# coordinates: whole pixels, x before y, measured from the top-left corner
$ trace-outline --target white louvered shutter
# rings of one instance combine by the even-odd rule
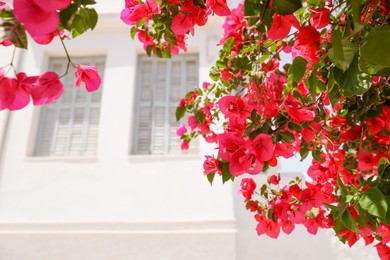
[[[198,84],[198,59],[197,55],[191,54],[176,56],[168,60],[150,58],[145,55],[140,55],[138,66],[139,72],[137,82],[137,97],[136,118],[135,122],[136,128],[134,139],[133,154],[177,154],[182,153],[179,140],[176,134],[176,130],[185,121],[176,122],[175,112],[181,98],[189,91],[194,89]],[[197,153],[197,144],[193,144],[189,152],[193,153]]]
[[[64,85],[64,92],[62,97],[57,101],[42,107],[40,117],[34,155],[37,156],[69,156],[73,157],[80,156],[91,157],[96,155],[100,109],[102,85],[98,91],[89,93],[82,85],[79,90],[74,88],[74,68],[70,67],[67,75],[61,79]],[[98,69],[100,75],[104,75],[105,57],[97,56],[99,57],[91,57],[75,58],[73,63],[79,63],[85,65],[95,65]],[[49,70],[54,71],[61,75],[66,71],[67,62],[67,58],[51,58]]]

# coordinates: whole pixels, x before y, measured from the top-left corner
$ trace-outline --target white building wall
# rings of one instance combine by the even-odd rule
[[[214,185],[212,189],[202,174],[202,155],[174,156],[141,156],[129,155],[133,131],[134,102],[137,55],[144,52],[140,44],[130,39],[129,28],[118,19],[118,11],[122,9],[125,1],[102,1],[96,6],[101,15],[98,26],[93,33],[88,33],[72,41],[65,41],[71,56],[106,55],[97,157],[88,159],[72,158],[32,157],[40,109],[31,105],[23,110],[12,112],[1,162],[0,213],[0,259],[235,259],[235,235],[233,202],[231,185]],[[53,45],[39,46],[30,41],[29,51],[22,52],[23,58],[19,68],[29,75],[38,75],[48,68],[49,57],[65,55],[57,38]],[[213,32],[212,39],[217,39],[221,29],[202,30],[197,31],[197,40],[189,44],[189,52],[199,53],[200,73],[199,82],[207,80],[209,63],[207,48],[209,32]],[[1,111],[1,135],[5,132],[7,112]]]
[[[264,259],[377,259],[375,252],[358,250],[354,253],[336,246],[337,242],[325,232],[316,237],[307,234],[301,229],[294,235],[275,240],[264,237],[258,238],[255,230],[256,224],[250,212],[245,212],[242,198],[236,194],[239,182],[222,185],[216,180],[212,188],[202,174],[202,154],[212,151],[201,142],[200,155],[172,156],[129,156],[133,132],[133,125],[136,66],[137,54],[143,53],[142,46],[129,38],[129,28],[119,20],[118,15],[124,4],[121,0],[103,0],[96,6],[101,18],[94,33],[89,33],[66,43],[71,56],[106,55],[97,157],[89,159],[74,158],[70,159],[32,156],[40,108],[31,105],[23,110],[12,112],[9,120],[7,111],[0,111],[0,147],[5,147],[0,162],[0,260],[49,259],[143,259],[174,260],[200,259],[221,260],[237,259],[241,260]],[[216,57],[221,20],[216,17],[207,27],[196,31],[196,38],[189,42],[189,52],[199,53],[199,82],[207,81],[209,69]],[[49,46],[39,46],[30,42],[29,52],[17,52],[16,66],[30,75],[41,74],[48,66],[49,57],[65,55],[58,40]],[[10,56],[9,49],[0,48],[1,63],[6,63]],[[283,172],[297,172],[297,166],[284,164]],[[4,145],[2,137],[7,133]]]

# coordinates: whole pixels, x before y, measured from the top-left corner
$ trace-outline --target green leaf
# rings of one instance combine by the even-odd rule
[[[388,165],[389,167],[389,161],[386,157],[382,157],[379,161],[378,166],[378,174],[381,178],[382,177],[385,170]]]
[[[255,16],[259,14],[260,14],[263,5],[262,4],[260,1],[252,0],[246,0],[244,3],[244,12],[245,16]],[[258,18],[249,18],[248,21],[248,25],[250,26],[256,24],[256,23],[258,20]],[[263,7],[266,8],[268,7]]]
[[[132,26],[134,27],[131,27],[130,31],[130,35],[132,39],[134,39],[137,31],[136,27]]]
[[[320,163],[324,161],[324,159],[322,159],[321,155],[322,153],[320,149],[316,149],[312,151],[312,155],[314,159],[318,162],[320,162]]]
[[[345,210],[341,217],[342,222],[345,226],[345,227],[354,232],[361,233],[360,229],[358,228],[355,220],[353,219],[351,214],[349,210]]]
[[[285,15],[294,13],[296,11],[302,7],[302,4],[300,0],[275,0],[273,1],[272,2],[272,9],[277,13],[281,15]]]
[[[5,41],[3,40],[7,39],[13,43],[16,47],[21,48],[27,49],[27,45],[28,43],[25,30],[23,26],[17,21],[13,19],[9,19],[11,20],[0,20],[0,28],[2,28],[0,31],[0,42]]]
[[[201,111],[196,111],[195,114],[195,118],[197,123],[200,124],[204,123],[206,117],[204,113]]]
[[[224,50],[229,53],[230,53],[234,44],[235,39],[232,37],[231,37],[227,39],[224,44],[223,49]]]
[[[96,1],[94,0],[82,0],[82,5],[91,5],[96,4]]]
[[[378,188],[372,187],[364,191],[359,201],[360,206],[370,214],[381,218],[385,219],[388,209],[388,204],[385,197],[381,191]]]
[[[343,96],[348,97],[355,95],[359,95],[363,94],[370,88],[372,84],[372,80],[371,76],[361,71],[358,64],[358,55],[355,56],[349,68],[344,72],[336,67],[333,68],[334,77],[342,90],[343,90]]]
[[[219,68],[214,66],[210,68],[209,74],[210,78],[214,81],[218,81],[219,77],[220,79],[220,75]]]
[[[82,16],[80,14],[76,13],[73,17],[71,26],[70,26],[72,34],[72,37],[75,38],[85,32],[88,28],[84,21],[83,20]]]
[[[206,8],[206,6],[204,0],[194,0],[195,7],[196,6],[198,6],[202,8]]]
[[[220,162],[219,165],[219,167],[222,172],[222,182],[224,183],[232,179],[233,177],[230,172],[229,167],[229,163],[227,162]]]
[[[342,181],[339,175],[337,178],[337,183],[341,193],[342,197],[347,197],[345,196],[349,194],[347,189],[343,182]]]
[[[178,121],[182,118],[183,118],[186,112],[186,107],[177,107],[176,112],[176,120]]]
[[[343,55],[342,44],[342,34],[339,27],[334,27],[331,33],[331,40],[333,52],[336,59],[344,59]]]
[[[344,40],[341,45],[341,49],[337,49],[333,44],[333,48],[331,48],[328,52],[328,56],[329,58],[336,67],[340,69],[344,72],[348,69],[355,56],[356,50],[357,50],[356,45],[347,40]]]
[[[74,4],[70,4],[66,9],[60,11],[60,13],[59,13],[61,25],[66,29],[70,31],[71,30],[73,17],[77,11],[78,9],[78,5]]]
[[[339,88],[337,84],[333,84],[333,85],[328,92],[328,94],[329,100],[333,108],[337,103],[338,103],[341,97],[341,94]]]
[[[84,8],[80,10],[80,13],[87,27],[92,30],[94,29],[98,21],[98,15],[95,9],[91,8]]]
[[[308,156],[309,152],[308,148],[306,146],[302,146],[300,149],[301,160],[299,161],[302,161]]]
[[[363,27],[360,23],[361,13],[361,0],[349,0],[350,4],[352,8],[352,14],[354,29],[355,34],[363,29]]]
[[[291,141],[295,140],[295,136],[292,133],[288,131],[283,131],[285,132],[281,132],[279,133],[282,139],[283,140],[287,142],[291,142]]]
[[[208,173],[210,174],[206,174],[208,175],[206,176],[210,184],[212,185],[215,175],[215,173]]]
[[[387,71],[384,76],[390,75],[390,26],[383,26],[385,27],[376,28],[372,29],[368,34],[365,41],[360,49],[360,54],[363,65],[364,63],[363,69],[367,69],[365,71],[373,75],[381,74],[380,71],[383,70]]]
[[[293,62],[290,68],[289,69],[289,74],[293,74],[293,78],[296,82],[300,82],[305,74],[306,70],[307,60],[302,57],[298,56],[293,60]]]

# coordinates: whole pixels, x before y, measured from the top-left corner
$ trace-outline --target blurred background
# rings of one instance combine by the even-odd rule
[[[243,198],[237,192],[241,180],[223,185],[216,175],[212,188],[204,176],[202,166],[204,155],[214,153],[214,148],[201,141],[194,143],[188,153],[181,152],[176,130],[183,122],[176,122],[174,113],[180,99],[190,90],[208,80],[208,72],[217,57],[219,40],[222,34],[222,18],[211,17],[207,26],[197,29],[194,38],[189,41],[188,52],[167,60],[148,58],[139,42],[131,40],[128,26],[119,21],[119,13],[124,5],[124,0],[102,0],[95,6],[100,16],[96,30],[85,34],[73,41],[66,41],[67,48],[76,63],[97,65],[104,82],[98,92],[88,93],[83,89],[74,90],[74,71],[70,70],[63,80],[65,91],[63,97],[56,102],[42,107],[29,106],[23,110],[12,112],[0,111],[0,260],[49,259],[89,259],[222,260],[237,259],[242,260],[265,259],[277,260],[314,259],[378,259],[376,251],[360,244],[351,249],[341,244],[331,230],[319,232],[316,236],[309,235],[304,228],[298,228],[289,237],[283,234],[276,240],[256,235],[256,223],[251,213],[246,211]],[[67,61],[60,42],[57,38],[52,44],[43,47],[30,41],[28,51],[17,50],[13,61],[17,69],[36,76],[46,70],[56,71],[60,76],[66,72]],[[308,165],[298,159],[281,162],[275,171],[280,172],[285,181],[303,174]],[[13,47],[0,47],[0,67],[11,62]],[[257,177],[258,182],[266,179],[266,174]]]

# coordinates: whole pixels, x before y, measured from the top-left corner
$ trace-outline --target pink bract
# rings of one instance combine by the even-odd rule
[[[31,96],[33,100],[34,105],[42,105],[50,103],[60,98],[63,92],[63,85],[58,76],[55,72],[51,72],[49,71],[39,76],[37,80],[33,85],[31,92]]]
[[[76,65],[75,78],[76,76],[75,88],[79,88],[81,84],[81,82],[84,82],[86,88],[89,93],[98,89],[101,83],[101,79],[96,67],[94,66],[87,66],[78,64]]]

